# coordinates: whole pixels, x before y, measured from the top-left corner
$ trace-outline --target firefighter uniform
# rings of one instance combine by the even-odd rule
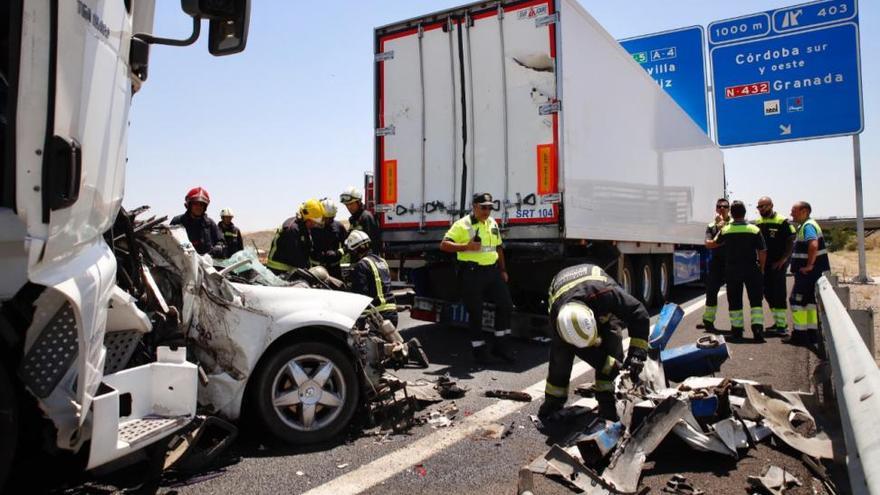
[[[819,225],[812,218],[808,218],[797,230],[791,263],[791,271],[794,275],[794,285],[789,302],[791,306],[793,325],[792,339],[797,343],[806,343],[808,339],[814,342],[818,339],[818,315],[815,296],[815,285],[824,272],[830,270],[830,264],[822,231]],[[805,274],[801,273],[800,269],[807,266],[808,258],[808,247],[811,240],[818,240],[818,248],[812,270]]]
[[[478,236],[482,246],[479,251],[463,251],[457,252],[458,267],[461,296],[468,312],[472,346],[476,349],[486,345],[486,341],[482,334],[483,303],[487,298],[495,304],[495,320],[493,340],[497,342],[511,334],[512,300],[507,286],[503,279],[498,264],[499,255],[497,249],[502,246],[502,238],[496,221],[490,217],[481,223],[473,214],[464,217],[455,222],[445,235],[445,239],[457,243],[467,243]]]
[[[397,327],[398,317],[395,298],[391,290],[391,277],[390,270],[386,261],[377,255],[370,253],[360,259],[352,265],[350,277],[350,287],[352,292],[371,297],[373,306],[382,314],[383,318],[389,320]]]
[[[750,317],[753,336],[759,341],[763,339],[763,280],[757,252],[766,250],[764,239],[758,227],[741,220],[725,226],[721,231],[719,241],[723,246],[725,257],[725,276],[727,287],[727,297],[730,315],[732,333],[736,336],[742,336],[744,329],[743,296],[743,286],[745,286],[751,308]]]
[[[311,240],[309,232],[304,220],[295,217],[291,217],[285,221],[276,232],[271,244],[266,266],[276,274],[282,274],[297,268],[309,269],[309,255],[311,251]]]
[[[371,241],[371,246],[372,252],[378,254],[380,245],[380,230],[379,225],[374,216],[362,206],[360,210],[349,217],[349,227],[351,231],[358,230],[365,232],[369,237]]]
[[[712,331],[716,320],[718,300],[718,293],[724,282],[725,263],[724,250],[720,247],[709,250],[710,254],[707,270],[706,293],[706,303],[704,313],[702,318],[703,324],[707,331]],[[713,222],[708,224],[706,229],[705,236],[706,240],[717,240],[722,228],[717,224]]]
[[[583,264],[564,269],[556,275],[551,283],[548,302],[551,322],[557,329],[552,335],[547,379],[545,389],[545,404],[561,407],[567,398],[570,376],[575,356],[591,365],[596,371],[595,391],[600,404],[600,414],[606,417],[614,416],[613,380],[618,374],[624,360],[621,329],[613,323],[615,318],[623,322],[626,326],[630,339],[628,357],[639,353],[643,364],[648,347],[650,317],[644,306],[636,299],[627,293],[599,267],[591,264]],[[558,318],[561,308],[571,302],[583,303],[594,313],[598,339],[594,339],[584,347],[576,347],[563,338]],[[584,337],[583,329],[574,324],[573,330]]]
[[[787,327],[786,273],[788,268],[788,260],[786,259],[788,243],[795,234],[795,229],[783,215],[776,213],[769,218],[759,217],[754,224],[761,230],[767,249],[767,256],[763,279],[763,293],[773,315],[775,328],[779,331],[784,331]],[[780,261],[785,261],[784,265],[777,269],[773,268],[773,264]]]
[[[310,230],[312,245],[311,264],[325,267],[331,276],[338,279],[342,278],[341,262],[342,256],[342,246],[348,234],[346,228],[338,221],[325,219],[324,225],[316,227]]]
[[[227,258],[244,249],[243,238],[239,228],[235,226],[233,222],[227,223],[221,221],[218,226],[223,235],[226,250],[225,255]]]
[[[224,237],[217,225],[214,221],[205,214],[198,217],[192,216],[189,212],[176,216],[171,220],[170,225],[182,225],[185,229],[189,239],[198,254],[202,255],[207,254],[217,257],[223,256],[225,252]]]

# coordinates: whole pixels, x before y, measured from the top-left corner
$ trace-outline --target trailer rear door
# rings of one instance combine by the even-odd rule
[[[554,8],[552,0],[504,2],[502,7],[461,9],[442,15],[377,30],[377,116],[377,189],[383,229],[420,229],[446,227],[459,217],[463,192],[468,210],[472,192],[490,192],[496,199],[496,217],[504,224],[531,223],[555,223],[559,217],[555,203],[543,203],[541,198],[558,192],[558,117],[552,105],[556,100],[556,66]]]

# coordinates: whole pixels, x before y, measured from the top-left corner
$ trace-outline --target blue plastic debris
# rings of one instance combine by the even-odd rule
[[[625,430],[622,422],[614,422],[607,425],[579,438],[576,442],[579,451],[583,460],[586,465],[591,465],[596,463],[607,456],[616,447],[623,435]]]
[[[717,396],[713,395],[705,398],[690,399],[692,413],[696,417],[709,417],[714,416],[718,408],[719,401]]]
[[[684,312],[679,305],[668,303],[661,309],[657,322],[652,329],[650,334],[649,341],[650,348],[662,351],[666,346],[672,335],[684,317]]]
[[[661,352],[661,360],[666,378],[671,381],[680,382],[692,376],[705,376],[720,371],[720,366],[730,357],[726,342],[722,336],[704,336],[697,341],[697,343],[665,350]]]

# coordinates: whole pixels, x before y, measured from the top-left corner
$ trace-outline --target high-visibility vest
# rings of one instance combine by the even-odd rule
[[[804,239],[804,229],[806,225],[811,225],[815,228],[818,238],[818,249],[814,263],[813,271],[821,274],[826,271],[830,270],[830,263],[828,257],[822,230],[816,221],[809,217],[798,229],[791,259],[791,269],[792,273],[798,273],[799,269],[807,265],[809,240]]]
[[[456,252],[458,261],[475,263],[485,266],[494,265],[498,259],[497,248],[501,246],[503,241],[496,221],[490,217],[484,222],[478,222],[472,215],[468,215],[455,222],[447,232],[445,238],[457,243],[466,243],[473,239],[475,235],[479,233],[482,248],[478,251],[466,251]]]

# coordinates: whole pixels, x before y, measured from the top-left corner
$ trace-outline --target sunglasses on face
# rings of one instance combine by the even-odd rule
[[[720,205],[716,205],[716,209],[729,209],[729,205],[724,205],[718,204]]]
[[[492,205],[478,205],[478,208],[482,210],[490,210],[492,209]]]

